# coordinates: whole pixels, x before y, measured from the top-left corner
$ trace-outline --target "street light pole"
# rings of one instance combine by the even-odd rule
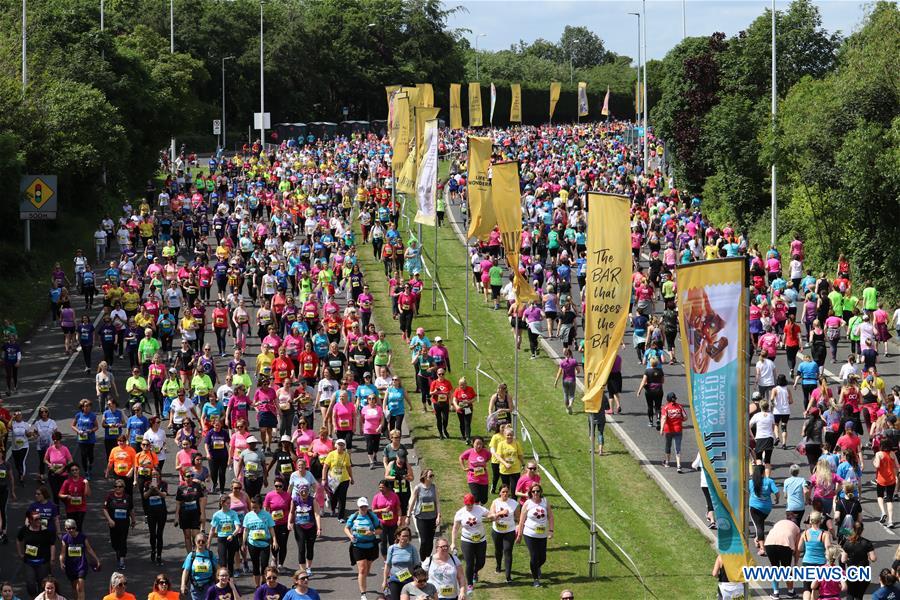
[[[648,127],[647,119],[648,115],[647,103],[647,46],[646,23],[646,0],[642,0],[642,11],[643,53],[643,92],[642,96],[643,100],[643,119],[644,141],[643,166],[643,171],[646,177],[649,160]]]
[[[265,112],[264,105],[264,24],[263,9],[264,3],[260,0],[260,141],[261,151],[265,152],[265,121],[264,116]]]
[[[170,0],[170,15],[169,13],[170,21],[170,54],[174,54],[175,50],[174,39],[174,0]],[[176,142],[175,137],[173,134],[170,141],[170,167],[173,173],[175,172],[176,154]]]
[[[642,103],[641,100],[641,14],[637,12],[631,12],[627,14],[637,17],[637,48],[636,81],[636,89],[635,87],[636,97],[635,107],[637,120],[640,120],[641,108]]]
[[[225,68],[225,61],[236,58],[233,56],[222,57],[222,116],[221,121],[222,141],[221,146],[224,153],[226,146],[226,123],[225,119],[226,115],[225,102],[226,98]]]
[[[682,0],[682,39],[686,39],[686,0]]]
[[[476,80],[480,80],[479,63],[479,57],[478,42],[479,38],[487,36],[486,32],[480,34],[476,34],[475,38],[476,62]]]
[[[776,23],[775,0],[772,0],[771,41],[771,59],[772,63],[771,72],[771,110],[772,126],[774,130],[776,124],[777,102],[777,85],[776,68],[777,62],[776,39]],[[773,246],[776,242],[777,232],[777,214],[778,210],[777,201],[777,175],[775,162],[773,161],[771,168],[771,237],[770,242]]]

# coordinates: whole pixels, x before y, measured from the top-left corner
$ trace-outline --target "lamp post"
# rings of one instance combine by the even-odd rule
[[[174,54],[175,49],[174,40],[174,0],[170,0],[169,12],[170,28],[170,54]],[[174,174],[175,171],[176,154],[176,142],[175,137],[173,134],[170,141],[170,166]]]
[[[475,38],[476,62],[476,80],[480,80],[479,63],[479,58],[478,41],[480,37],[486,37],[487,35],[485,32],[480,34],[476,34]]]
[[[772,0],[771,43],[771,114],[773,131],[776,123],[777,103],[777,81],[776,72],[777,60],[776,37],[776,23],[775,0]],[[771,166],[771,237],[770,242],[773,246],[776,242],[777,232],[777,214],[778,210],[777,201],[777,174],[774,160]]]
[[[686,39],[686,0],[682,0],[682,39]]]
[[[641,21],[641,14],[637,12],[629,12],[628,14],[637,17],[637,61],[636,70],[637,74],[635,91],[636,93],[636,99],[635,106],[637,119],[640,120],[641,108],[642,103],[641,98],[642,94],[641,89]]]
[[[265,113],[264,104],[264,15],[263,11],[264,3],[260,0],[260,129],[260,141],[261,151],[265,152],[265,121],[264,117]]]
[[[221,142],[221,146],[224,152],[225,151],[226,143],[226,120],[225,122],[226,113],[225,102],[226,98],[225,67],[225,62],[234,59],[234,56],[227,56],[222,58],[222,68],[221,72],[222,76],[222,108],[221,129],[222,133]]]
[[[645,176],[648,169],[649,157],[648,132],[647,121],[648,114],[647,103],[647,46],[646,23],[646,0],[642,0],[642,9],[643,57],[643,92],[642,96],[643,112],[644,146],[643,159],[643,172]]]

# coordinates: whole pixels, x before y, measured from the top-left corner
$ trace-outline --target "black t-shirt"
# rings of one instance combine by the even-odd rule
[[[864,538],[860,538],[857,542],[846,541],[842,547],[848,558],[848,566],[869,566],[868,553],[874,551],[874,546],[870,541]]]
[[[664,379],[664,374],[662,370],[657,367],[651,367],[646,370],[645,374],[647,381],[645,388],[651,391],[657,392],[662,390],[662,386]]]
[[[23,544],[24,556],[23,560],[29,564],[45,564],[50,562],[51,558],[51,549],[56,539],[55,534],[48,529],[42,529],[38,531],[34,531],[26,525],[19,528],[17,536],[17,540]]]
[[[198,482],[192,482],[187,484],[179,486],[176,492],[176,501],[181,502],[181,512],[199,512],[200,508],[199,501],[204,495],[203,487]]]
[[[104,506],[110,518],[116,521],[127,521],[130,517],[133,506],[132,496],[125,494],[121,497],[117,497],[114,493],[110,493],[106,500]]]
[[[342,379],[347,359],[343,353],[339,351],[339,352],[333,354],[329,352],[326,356],[325,361],[326,366],[328,366],[332,373],[334,379],[339,381]]]

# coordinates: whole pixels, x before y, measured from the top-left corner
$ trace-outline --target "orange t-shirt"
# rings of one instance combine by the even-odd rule
[[[164,593],[156,591],[151,592],[148,596],[147,600],[179,600],[180,597],[178,592],[170,590]]]
[[[880,462],[878,467],[876,470],[876,483],[881,486],[886,486],[895,485],[897,481],[897,475],[892,457],[890,453],[881,450],[880,455]]]
[[[103,600],[136,600],[136,597],[132,593],[128,592],[124,592],[122,596],[117,597],[115,591],[103,597]]]
[[[134,467],[135,463],[136,451],[130,446],[123,447],[116,446],[110,453],[108,463],[112,468],[114,474],[121,476],[125,476]]]
[[[151,451],[143,451],[137,454],[136,454],[134,463],[138,471],[138,475],[148,477],[151,475],[151,470],[157,466],[159,462],[156,454]]]

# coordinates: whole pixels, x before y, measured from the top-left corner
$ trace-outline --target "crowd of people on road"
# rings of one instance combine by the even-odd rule
[[[231,156],[219,152],[201,169],[183,168],[96,228],[93,257],[77,252],[70,272],[59,263],[52,272],[51,308],[67,354],[79,354],[92,382],[72,414],[54,414],[42,406],[33,422],[0,407],[9,460],[0,463],[0,536],[13,529],[28,598],[55,599],[64,593],[51,571],[58,564],[73,599],[84,600],[85,578],[101,568],[97,540],[86,537],[86,521],[105,524],[116,561],[108,598],[126,597],[129,549],[135,528],[147,529],[150,561],[160,570],[148,598],[222,599],[242,597],[306,600],[320,597],[309,585],[323,531],[345,536],[362,600],[373,587],[384,598],[464,599],[474,593],[491,547],[496,572],[512,583],[516,543],[526,544],[532,585],[539,587],[555,522],[535,461],[528,459],[512,425],[516,402],[503,382],[490,397],[486,430],[472,420],[479,397],[463,376],[451,378],[453,358],[443,340],[416,326],[424,284],[422,246],[401,224],[401,200],[392,190],[389,142],[371,135],[265,148],[256,143]],[[900,328],[900,308],[889,316],[874,286],[857,276],[842,255],[833,276],[808,272],[802,240],[794,239],[785,255],[775,245],[763,251],[732,226],[709,224],[698,198],[688,198],[658,169],[644,173],[636,146],[625,141],[626,123],[492,129],[496,160],[519,160],[524,218],[520,268],[541,298],[526,305],[515,298],[498,230],[471,251],[472,284],[490,308],[506,310],[517,347],[526,332],[532,359],[542,352],[542,340],[559,344],[564,410],[573,413],[579,376],[586,259],[586,192],[594,189],[626,194],[632,199],[631,241],[635,259],[630,322],[632,351],[619,353],[601,412],[591,417],[602,456],[605,418],[623,413],[622,361],[637,361],[646,369],[635,391],[646,400],[647,422],[663,438],[663,466],[684,472],[680,442],[689,417],[675,392],[666,391],[664,366],[677,363],[676,265],[739,255],[748,258],[751,292],[749,361],[755,361],[757,390],[749,407],[754,442],[750,508],[758,551],[776,564],[826,564],[832,543],[842,543],[841,564],[867,564],[876,558],[862,534],[863,453],[870,452],[881,522],[892,528],[900,409],[900,388],[887,389],[878,367],[889,351],[890,327]],[[404,418],[414,409],[433,413],[439,439],[464,439],[468,448],[458,458],[469,492],[445,512],[436,481],[456,475],[419,467],[404,437]],[[452,163],[440,214],[466,199],[465,135],[444,133],[440,149]],[[802,478],[797,464],[780,487],[772,477],[772,452],[789,450],[787,427],[792,412],[804,416],[803,436],[794,447],[806,455],[811,476]],[[4,324],[4,351],[8,394],[15,394],[23,355],[13,326]],[[170,525],[182,531],[184,550],[175,563],[163,559],[163,534]],[[29,497],[24,525],[6,522],[6,500]],[[787,513],[766,535],[766,523],[783,487]],[[836,365],[846,337],[851,351],[837,376],[827,371],[828,352]],[[368,245],[379,268],[363,272],[361,254]],[[377,485],[358,484],[365,469],[378,472]],[[403,347],[393,348],[385,333],[399,328]],[[376,320],[375,306],[389,303],[391,319]],[[781,351],[787,356],[787,373],[774,364]],[[450,431],[450,412],[458,418],[458,434]],[[707,491],[709,527],[716,527]]]

